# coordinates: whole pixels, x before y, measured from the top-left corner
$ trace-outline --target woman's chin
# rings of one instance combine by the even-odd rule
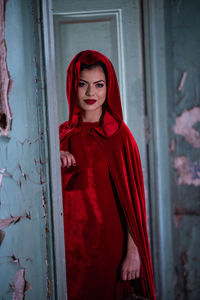
[[[90,112],[93,111],[97,111],[101,112],[102,110],[102,104],[101,106],[97,105],[99,106],[93,105],[83,105],[82,107],[81,105],[81,110],[85,112],[84,113]]]

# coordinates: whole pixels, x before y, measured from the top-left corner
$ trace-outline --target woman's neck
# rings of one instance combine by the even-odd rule
[[[96,111],[87,111],[83,110],[85,111],[81,111],[81,118],[83,122],[97,122],[99,121],[102,114],[102,110],[100,111],[94,112]]]

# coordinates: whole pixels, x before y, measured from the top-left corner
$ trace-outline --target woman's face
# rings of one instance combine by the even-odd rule
[[[90,70],[86,69],[83,69],[80,74],[80,78],[78,90],[78,99],[80,108],[85,111],[93,111],[96,113],[102,112],[102,104],[105,102],[107,89],[106,83],[106,79],[105,74],[102,67],[100,66],[96,66]]]

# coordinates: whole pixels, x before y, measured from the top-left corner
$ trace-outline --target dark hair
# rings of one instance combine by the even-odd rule
[[[84,70],[85,69],[90,70],[96,67],[100,67],[98,66],[102,67],[103,70],[106,78],[106,83],[107,85],[108,81],[107,69],[104,63],[103,63],[99,61],[98,61],[96,62],[95,62],[91,64],[89,64],[81,63],[80,70],[80,72]]]

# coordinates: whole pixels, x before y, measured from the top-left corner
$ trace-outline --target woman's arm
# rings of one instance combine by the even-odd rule
[[[130,280],[141,277],[140,276],[140,259],[137,247],[136,247],[128,227],[127,230],[127,254],[123,262],[121,270],[121,276],[123,280]]]

